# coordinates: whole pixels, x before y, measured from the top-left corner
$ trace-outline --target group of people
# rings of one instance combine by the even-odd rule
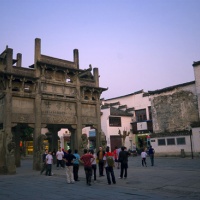
[[[148,152],[145,147],[141,153],[142,163],[143,168],[145,165],[147,168],[146,157],[149,156],[150,157],[151,165],[152,166],[154,166],[154,155],[155,151],[152,147],[151,145],[148,150]]]
[[[91,187],[92,177],[94,177],[94,181],[96,181],[96,177],[97,164],[99,171],[99,177],[105,176],[104,171],[106,172],[107,182],[109,186],[111,183],[116,184],[116,180],[113,167],[117,166],[118,170],[120,167],[120,174],[119,179],[127,179],[128,159],[130,155],[129,151],[123,146],[120,148],[115,147],[115,149],[112,153],[107,145],[105,152],[101,146],[95,155],[94,150],[90,150],[84,149],[84,153],[81,157],[76,149],[73,154],[70,148],[67,152],[61,150],[61,148],[56,152],[57,164],[57,169],[59,166],[63,168],[63,161],[66,168],[66,175],[68,183],[74,183],[75,181],[79,181],[78,170],[79,172],[79,166],[80,162],[83,164],[85,172],[86,178],[86,184]],[[43,160],[44,164],[42,169],[41,174],[46,170],[46,176],[52,176],[52,169],[53,159],[52,152],[45,150],[45,152],[43,155]],[[147,154],[145,150],[141,153],[142,161],[142,166],[146,165],[146,158]],[[150,157],[152,162],[153,167],[153,157],[154,151],[151,146],[148,153]]]
[[[55,155],[56,155],[57,165],[57,169],[62,168],[62,169],[66,167],[66,171],[67,181],[69,183],[74,183],[74,181],[79,181],[78,178],[79,163],[80,157],[77,150],[74,151],[74,153],[73,155],[71,150],[70,148],[67,152],[63,149],[59,148]],[[52,164],[54,163],[53,161],[54,159],[51,151],[45,150],[45,152],[42,157],[43,162],[43,166],[41,172],[40,171],[41,175],[46,169],[46,176],[52,176]]]

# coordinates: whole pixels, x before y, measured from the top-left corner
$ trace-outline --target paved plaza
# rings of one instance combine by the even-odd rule
[[[115,185],[107,185],[106,176],[102,177],[97,176],[97,182],[92,184],[92,186],[87,186],[86,184],[83,166],[80,167],[79,173],[80,181],[73,184],[67,184],[65,172],[65,169],[56,170],[56,166],[53,166],[53,176],[40,175],[40,172],[32,170],[32,158],[27,158],[22,160],[20,168],[17,168],[17,175],[0,175],[0,200],[42,200],[46,199],[51,200],[62,200],[66,199],[75,200],[81,199],[96,200],[115,200],[152,199],[156,200],[163,199],[182,199],[180,200],[189,199],[200,199],[200,158],[195,157],[194,159],[188,158],[179,158],[163,157],[155,158],[155,166],[150,166],[150,161],[147,157],[147,167],[142,167],[140,156],[129,158],[128,179],[118,179],[120,170],[115,168],[115,173],[117,184]]]

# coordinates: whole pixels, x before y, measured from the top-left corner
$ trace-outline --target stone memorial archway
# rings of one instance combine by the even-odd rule
[[[77,48],[73,52],[73,61],[69,61],[51,57],[41,54],[41,39],[35,38],[35,57],[34,64],[26,68],[21,67],[22,59],[22,54],[17,54],[16,59],[13,59],[13,50],[7,47],[0,55],[0,174],[14,174],[16,171],[16,165],[20,167],[20,157],[18,152],[19,134],[21,128],[28,126],[34,128],[33,141],[34,145],[33,158],[33,169],[40,170],[41,156],[43,152],[43,137],[41,134],[41,128],[48,128],[55,140],[57,132],[62,128],[68,128],[71,133],[72,148],[80,150],[81,140],[82,128],[86,126],[92,126],[97,130],[96,141],[97,148],[99,146],[101,138],[100,131],[101,131],[100,116],[100,97],[101,93],[108,89],[99,87],[99,75],[98,68],[92,69],[91,65],[86,70],[79,69],[79,57]],[[56,149],[56,141],[54,146]]]

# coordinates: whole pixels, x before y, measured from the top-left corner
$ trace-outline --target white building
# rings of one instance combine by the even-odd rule
[[[121,134],[124,130],[132,133],[125,139],[125,146],[129,148],[136,144],[137,148],[141,149],[152,145],[156,152],[156,155],[170,156],[171,155],[182,155],[195,156],[200,154],[200,122],[199,118],[200,114],[200,61],[193,63],[194,74],[195,76],[195,81],[190,82],[168,87],[154,91],[150,91],[146,93],[142,90],[141,91],[126,95],[105,100],[103,98],[102,102],[101,113],[102,111],[101,121],[102,131],[106,134],[107,144],[113,149],[115,144],[120,145],[119,140],[122,145],[122,138],[119,137],[118,131],[121,130]],[[131,114],[133,116],[122,114],[122,111]]]
[[[106,134],[107,144],[113,150],[115,146],[120,146],[124,145],[128,148],[132,149],[136,144],[139,148],[142,142],[145,146],[148,139],[148,135],[152,132],[151,109],[151,103],[148,96],[143,90],[137,92],[122,96],[106,100],[102,100],[102,104],[101,111],[102,112],[101,119],[101,123],[102,131]],[[120,129],[122,136],[124,132],[127,136],[128,135],[125,139],[125,143],[123,144],[123,140],[118,133]]]

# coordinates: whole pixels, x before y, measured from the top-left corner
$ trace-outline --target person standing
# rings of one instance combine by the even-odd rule
[[[104,163],[103,158],[105,154],[105,151],[101,148],[103,147],[99,147],[99,152],[98,150],[97,155],[99,170],[99,175],[100,177],[105,175],[103,173],[104,169]]]
[[[146,160],[147,154],[145,150],[145,147],[141,153],[142,162],[142,166],[144,166],[144,164],[147,168]]]
[[[63,159],[66,163],[66,173],[68,185],[70,183],[74,183],[73,167],[73,160],[77,158],[70,152],[72,152],[71,149],[69,149],[67,154],[65,155],[64,155]]]
[[[111,178],[113,183],[113,184],[117,184],[116,183],[113,167],[115,166],[115,159],[113,153],[109,152],[109,148],[107,145],[106,152],[103,158],[104,162],[104,166],[105,166],[106,173],[108,184],[109,185],[111,185]]]
[[[45,151],[43,155],[42,156],[43,165],[40,173],[41,174],[45,171],[47,166],[46,161],[46,156],[48,155],[48,151],[46,148]]]
[[[91,154],[89,154],[87,149],[84,149],[84,155],[81,156],[80,161],[83,163],[86,177],[86,184],[90,186],[91,186],[92,169],[92,163],[94,159],[94,156]]]
[[[93,159],[92,166],[93,173],[94,177],[94,183],[96,180],[96,171],[97,167],[96,162],[96,158],[97,158],[95,154],[93,149],[89,151],[91,152],[90,153],[93,155],[94,159],[92,158]]]
[[[121,151],[119,153],[119,161],[121,164],[120,177],[118,178],[122,179],[124,177],[126,180],[127,176],[128,162],[128,158],[130,154],[128,151],[125,151],[125,147],[121,147]]]
[[[73,161],[73,171],[74,179],[75,181],[79,181],[78,177],[79,165],[80,155],[78,154],[78,150],[75,150],[74,152],[74,156],[77,158]]]
[[[51,151],[49,151],[47,156],[46,157],[46,165],[47,163],[46,172],[46,176],[49,175],[47,176],[52,176],[51,169],[52,171],[53,157],[51,154]]]
[[[63,158],[64,154],[62,150],[61,149],[60,147],[56,154],[57,162],[57,170],[59,167],[59,165],[62,169],[63,167]]]
[[[151,145],[148,152],[150,158],[151,164],[151,166],[154,166],[154,155],[155,151],[152,147]]]

